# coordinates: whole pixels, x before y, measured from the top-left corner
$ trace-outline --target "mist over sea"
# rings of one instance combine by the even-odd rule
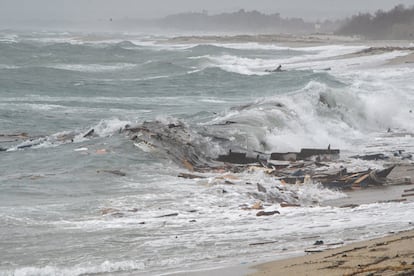
[[[347,197],[343,192],[326,189],[317,184],[287,186],[262,172],[244,172],[235,175],[230,186],[213,174],[205,173],[205,179],[183,179],[176,176],[187,170],[169,157],[168,152],[180,148],[161,150],[139,147],[123,131],[127,125],[138,125],[144,122],[156,122],[161,125],[182,124],[191,132],[190,142],[206,156],[213,158],[232,149],[263,153],[295,151],[308,147],[341,149],[341,156],[378,152],[391,155],[398,150],[414,154],[414,98],[413,65],[386,65],[388,60],[405,54],[403,50],[363,56],[349,54],[365,49],[364,45],[332,45],[295,48],[273,44],[246,43],[216,44],[170,44],[165,37],[129,34],[113,34],[0,31],[0,206],[0,275],[75,275],[116,273],[151,275],[264,260],[300,252],[314,243],[316,235],[331,243],[366,239],[409,228],[414,210],[414,203],[385,203],[365,204],[353,209],[327,206],[322,202]],[[261,195],[267,209],[280,211],[280,215],[273,217],[257,217],[255,210],[244,210],[242,206],[251,206],[258,200],[257,183],[273,191],[273,195]],[[268,197],[295,199],[303,207],[281,208]],[[346,165],[351,169],[379,166],[356,160]],[[265,72],[282,65],[283,72]],[[259,246],[251,245],[265,241],[270,242]]]

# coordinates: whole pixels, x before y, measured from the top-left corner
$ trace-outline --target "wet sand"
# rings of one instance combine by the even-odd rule
[[[250,275],[254,276],[271,275],[354,275],[414,275],[414,215],[410,224],[413,230],[397,233],[392,233],[388,236],[381,238],[353,243],[332,249],[326,249],[330,246],[324,245],[316,246],[307,250],[316,252],[312,253],[302,252],[309,255],[279,260],[283,256],[275,256],[274,261],[257,265],[251,264],[246,264],[230,267],[170,274],[167,275],[183,276],[187,275],[191,276],[222,275],[230,276],[237,275]],[[403,194],[414,193],[405,191],[414,189],[414,184],[408,184],[407,179],[414,183],[414,164],[406,163],[397,165],[388,177],[388,185],[351,190],[346,192],[349,197],[324,202],[320,205],[353,208],[359,205],[380,202],[401,201],[401,203],[414,201],[414,196],[403,197]],[[317,251],[324,251],[319,253]]]
[[[319,253],[311,253],[310,255],[283,260],[271,262],[252,267],[258,271],[244,274],[257,276],[264,275],[342,275],[414,275],[414,214],[411,223],[413,230],[394,234],[392,233],[388,236],[382,238],[359,242],[354,243]],[[348,191],[348,197],[330,202],[324,202],[324,205],[341,206],[352,208],[358,205],[379,202],[399,201],[406,202],[410,202],[414,201],[414,196],[406,197],[402,196],[413,192],[404,192],[414,189],[414,185],[406,183],[408,179],[414,182],[414,164],[399,164],[388,177],[389,185],[374,187],[370,187],[365,189]],[[318,252],[318,246],[313,249]],[[320,250],[324,249],[322,244]]]
[[[258,265],[253,268],[258,270],[248,275],[256,276],[267,275],[306,275],[310,276],[329,275],[408,275],[414,275],[414,230],[412,230],[381,238],[355,243],[338,248],[329,250],[319,253],[313,253],[310,255]]]
[[[407,64],[413,64],[414,66],[414,51],[411,52],[411,53],[405,56],[399,57],[396,58],[389,61],[388,65],[392,65]]]
[[[406,163],[408,164],[398,164],[387,177],[388,184],[380,186],[371,186],[367,188],[357,188],[355,187],[351,190],[345,191],[348,197],[333,200],[331,201],[325,201],[320,204],[323,206],[328,206],[343,207],[347,206],[352,207],[363,204],[395,202],[407,202],[414,201],[414,196],[406,197],[402,195],[413,193],[404,191],[414,189],[414,164]]]

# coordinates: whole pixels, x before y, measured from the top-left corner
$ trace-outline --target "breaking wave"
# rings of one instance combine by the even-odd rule
[[[94,73],[95,72],[111,72],[121,70],[126,70],[131,69],[137,66],[136,64],[128,63],[121,63],[119,64],[57,64],[46,66],[49,68],[64,70],[82,72]]]
[[[94,265],[89,264],[77,265],[73,267],[59,267],[50,265],[42,267],[24,267],[17,269],[14,271],[1,271],[0,269],[0,274],[9,276],[23,276],[36,275],[40,275],[73,276],[89,274],[109,273],[113,273],[127,271],[131,272],[137,270],[143,269],[145,265],[142,262],[130,260],[132,261],[126,261],[114,262],[106,261],[100,264]]]
[[[367,138],[373,132],[385,132],[389,129],[402,129],[406,131],[413,131],[412,115],[409,111],[410,101],[395,91],[393,96],[388,93],[358,93],[355,86],[347,87],[331,87],[324,83],[311,81],[305,87],[292,93],[260,99],[250,104],[230,109],[212,120],[210,124],[223,124],[231,121],[233,128],[225,135],[234,139],[235,143],[243,146],[248,149],[268,152],[273,151],[287,151],[298,150],[302,147],[325,147],[330,144],[334,145],[343,149],[352,149],[357,141]]]
[[[120,132],[126,125],[131,123],[128,121],[122,121],[118,119],[110,119],[108,120],[102,120],[97,124],[85,130],[78,130],[62,131],[57,133],[42,137],[36,138],[31,138],[7,149],[8,152],[13,151],[30,148],[34,149],[55,147],[66,144],[71,143],[79,143],[91,139],[96,138],[109,137],[115,134]]]
[[[181,119],[162,120],[148,126],[156,132],[175,124],[184,126],[183,131],[194,134],[191,144],[196,142],[202,154],[213,157],[230,149],[240,149],[253,152],[297,151],[304,147],[317,147],[326,148],[329,144],[342,149],[352,149],[357,141],[365,139],[373,132],[385,132],[389,129],[404,129],[412,132],[414,128],[409,111],[409,103],[403,98],[398,98],[398,90],[392,98],[387,93],[358,93],[359,88],[368,84],[362,81],[357,85],[332,87],[325,83],[317,81],[310,81],[304,87],[292,92],[258,99],[253,102],[238,106],[234,106],[206,121],[197,123],[189,120],[185,121]],[[36,148],[56,146],[71,142],[79,142],[94,137],[107,137],[117,133],[132,122],[116,119],[111,120],[103,120],[96,125],[82,131],[64,131],[48,136],[24,142],[8,150],[13,150],[31,147]],[[186,141],[182,140],[182,144],[169,144],[163,146],[170,147],[179,147],[185,145]],[[208,147],[209,143],[216,143],[212,152]],[[174,141],[178,137],[168,137]],[[93,133],[86,135],[92,129]]]

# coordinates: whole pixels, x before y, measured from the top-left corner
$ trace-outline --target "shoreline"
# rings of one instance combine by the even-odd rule
[[[323,275],[383,275],[387,273],[394,273],[386,275],[414,275],[414,225],[412,230],[395,233],[384,237],[353,243],[333,249],[304,256],[270,262],[250,267],[257,271],[247,274],[251,276],[272,275],[306,275],[310,276]]]
[[[414,63],[414,42],[411,40],[369,40],[359,37],[342,36],[329,34],[292,35],[290,34],[250,34],[248,35],[232,35],[180,36],[170,38],[163,42],[167,44],[231,44],[244,43],[273,44],[283,47],[299,48],[310,47],[314,47],[339,44],[351,46],[363,46],[370,47],[363,51],[358,51],[349,54],[331,57],[326,60],[353,58],[375,55],[397,51],[406,51],[407,54],[389,60],[383,64],[387,66],[400,65],[410,65]]]
[[[321,34],[317,33],[315,34],[302,35],[284,34],[250,34],[228,35],[199,35],[177,36],[168,39],[163,43],[172,44],[203,44],[216,43],[220,44],[233,43],[248,43],[271,44],[277,44],[281,46],[292,47],[307,47],[314,46],[329,45],[341,43],[347,45],[369,45],[373,47],[380,47],[385,45],[393,47],[413,47],[414,43],[413,40],[373,40],[355,36],[345,36],[329,34]]]
[[[296,251],[281,255],[276,254],[269,259],[255,260],[251,259],[246,263],[235,264],[222,267],[214,267],[190,271],[169,273],[164,275],[185,276],[207,276],[213,274],[231,276],[247,275],[252,276],[275,275],[306,275],[310,276],[329,275],[370,275],[368,274],[352,274],[362,267],[366,269],[384,269],[389,266],[394,269],[411,269],[414,276],[414,219],[408,223],[407,228],[396,232],[384,233],[384,236],[358,239],[348,239],[336,244],[324,244],[302,249],[301,252]],[[341,208],[355,208],[363,204],[398,202],[403,199],[399,204],[406,204],[414,201],[414,197],[402,198],[404,190],[413,188],[414,184],[392,184],[348,191],[346,198],[323,202],[322,206],[331,206]],[[414,164],[399,164],[389,176],[391,183],[401,183],[401,179],[407,177],[414,180]],[[408,264],[403,266],[397,266],[404,262]],[[337,253],[353,249],[343,254]],[[379,261],[374,266],[369,263]]]

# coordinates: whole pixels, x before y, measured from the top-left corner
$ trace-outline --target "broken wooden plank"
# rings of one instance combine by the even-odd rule
[[[189,161],[184,159],[183,161],[182,159],[182,163],[186,169],[187,168],[189,171],[194,171],[194,167]]]
[[[267,241],[266,242],[262,242],[252,243],[248,245],[251,246],[263,245],[276,243],[279,241]]]
[[[323,252],[327,249],[325,248],[326,249],[316,248],[308,248],[310,249],[305,249],[304,252],[307,253],[318,253]]]
[[[408,200],[404,198],[405,199],[398,199],[388,200],[378,201],[378,203],[387,203],[398,202],[396,203],[400,202],[404,202]]]
[[[338,149],[330,149],[328,146],[328,149],[321,149],[305,148],[301,149],[300,153],[297,156],[298,159],[304,160],[310,158],[314,156],[318,156],[323,160],[333,160],[339,158],[340,150]]]
[[[229,152],[227,155],[219,155],[219,158],[218,156],[217,161],[236,164],[247,164],[258,163],[259,157],[259,155],[258,154],[256,158],[250,157],[248,157],[246,153],[236,152],[232,152],[230,149]]]
[[[362,181],[363,182],[369,178],[370,174],[366,174],[364,175],[363,175],[353,182],[353,186],[361,186]]]
[[[280,203],[280,206],[284,208],[287,207],[300,207],[301,205],[300,204],[296,204],[284,203]]]
[[[180,214],[178,213],[170,213],[172,214],[168,214],[155,217],[158,218],[170,217],[177,216]]]
[[[198,175],[186,173],[180,173],[179,172],[178,177],[188,179],[202,179],[206,178],[206,177]]]
[[[109,173],[120,176],[126,176],[126,173],[123,172],[119,170],[98,170],[97,173],[103,172],[108,173]]]
[[[370,154],[361,156],[359,155],[354,156],[350,156],[351,158],[364,160],[369,161],[384,160],[389,158],[388,156],[384,156],[386,155],[379,153],[381,154]]]
[[[279,211],[260,211],[255,215],[258,216],[269,216],[277,214],[281,214],[280,213]]]
[[[394,165],[390,167],[382,170],[375,170],[375,173],[377,177],[383,178],[387,177],[396,166],[397,165]]]

